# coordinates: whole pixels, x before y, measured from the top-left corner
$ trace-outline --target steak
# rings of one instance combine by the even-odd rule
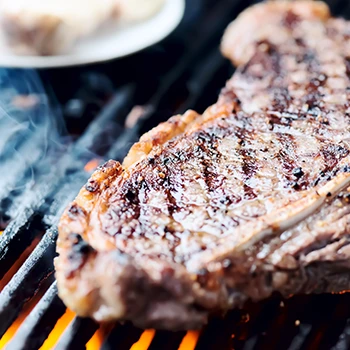
[[[222,42],[223,53],[239,67],[224,89],[217,102],[201,115],[189,110],[184,116],[176,116],[147,133],[132,148],[122,165],[115,161],[109,161],[95,172],[61,219],[55,264],[59,293],[66,305],[82,316],[89,316],[99,321],[130,320],[137,326],[176,330],[202,327],[211,315],[242,305],[247,299],[261,300],[276,292],[286,297],[298,293],[341,292],[350,288],[350,117],[349,113],[350,23],[342,19],[331,19],[327,6],[318,2],[272,2],[255,6],[245,11],[229,28]]]

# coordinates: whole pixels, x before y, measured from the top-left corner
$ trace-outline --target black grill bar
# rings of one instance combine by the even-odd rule
[[[215,319],[211,321],[207,327],[203,330],[201,335],[195,348],[195,350],[199,350],[210,349],[214,350],[217,349],[229,349],[232,347],[231,340],[231,336],[233,332],[235,326],[241,318],[241,312],[237,310],[231,312],[224,318]],[[215,337],[212,336],[215,334]]]
[[[117,324],[115,328],[110,333],[105,341],[102,345],[101,350],[113,350],[117,347],[120,350],[129,350],[134,343],[138,341],[143,331],[140,329],[133,327],[129,322],[124,325]]]
[[[189,109],[193,109],[197,111],[201,111],[208,107],[212,103],[216,102],[217,94],[224,85],[227,78],[230,64],[223,57],[217,49],[214,49],[200,64],[196,66],[192,75],[188,80],[187,85],[189,92],[189,97],[182,106],[178,109],[178,113],[182,113]]]
[[[213,12],[209,14],[199,23],[195,31],[197,34],[195,40],[188,44],[189,47],[188,52],[179,62],[162,80],[157,90],[146,106],[146,113],[140,117],[137,124],[127,133],[123,135],[120,142],[117,141],[109,154],[113,158],[120,160],[126,155],[127,151],[133,143],[137,141],[139,135],[147,131],[157,124],[169,118],[177,109],[181,113],[188,108],[195,108],[197,105],[191,105],[191,102],[196,103],[200,98],[203,91],[208,85],[209,81],[214,81],[222,87],[227,76],[221,81],[214,79],[216,73],[223,65],[227,64],[218,51],[219,44],[221,35],[228,24],[234,17],[240,9],[250,4],[248,3],[244,4],[238,0],[233,2],[221,2],[214,8]],[[187,89],[189,75],[194,71],[191,82],[191,88],[195,87],[189,97]],[[185,95],[181,108],[177,105],[180,95]],[[220,21],[214,20],[214,18],[220,18]],[[197,79],[198,83],[193,83]]]
[[[55,243],[57,236],[57,229],[49,229],[29,257],[10,281],[4,288],[0,295],[0,336],[2,336],[18,315],[24,304],[36,294],[43,280],[49,278],[53,273],[53,259],[55,255]]]
[[[2,277],[30,244],[34,238],[38,233],[38,229],[43,230],[43,225],[37,222],[43,218],[33,210],[29,209],[22,212],[16,220],[12,222],[8,228],[4,233],[1,241],[0,270],[0,277]],[[66,181],[58,193],[52,206],[53,206],[56,211],[55,216],[50,218],[52,223],[57,223],[58,219],[64,208],[67,204],[79,190],[82,184],[86,181],[88,174],[81,170],[79,173],[66,177]],[[27,220],[29,215],[32,215],[29,224]],[[49,222],[49,217],[46,218]]]
[[[55,350],[76,350],[85,349],[85,345],[92,337],[96,331],[100,327],[94,321],[85,318],[75,317],[61,337],[55,347]]]
[[[249,324],[247,324],[246,337],[243,343],[243,350],[251,350],[256,349],[256,346],[266,330],[266,329],[271,322],[273,322],[274,317],[277,315],[280,304],[279,300],[273,299],[272,300],[268,300],[262,303],[255,309],[253,309],[253,313],[249,312],[250,318]]]
[[[346,323],[346,325],[342,333],[340,334],[338,342],[330,349],[334,350],[342,350],[349,349],[350,345],[350,318],[349,318]]]
[[[179,332],[161,331],[157,331],[148,349],[149,350],[167,349],[168,350],[177,350],[186,334],[186,332]]]
[[[57,295],[57,289],[56,282],[54,282],[20,327],[8,347],[9,349],[24,350],[35,350],[40,348],[40,347],[48,336],[60,317],[64,314],[66,308]]]
[[[312,312],[302,318],[300,322],[313,325],[303,344],[300,349],[329,349],[331,345],[326,346],[326,340],[325,336],[326,336],[327,329],[333,327],[332,317],[336,309],[336,305],[340,302],[336,295],[334,299],[331,295],[325,295],[320,297],[315,295],[316,303],[318,298],[319,299],[317,304],[320,305],[320,301],[323,300],[323,304],[322,308],[318,307],[312,309]]]
[[[23,180],[24,176],[28,176],[28,172],[32,169],[28,169],[28,165],[26,161],[22,159],[18,159],[18,154],[13,154],[13,150],[9,150],[8,152],[3,151],[5,155],[12,155],[11,159],[6,159],[6,157],[0,157],[0,170],[2,174],[0,190],[0,201],[2,201],[8,197],[10,193],[15,187],[20,186],[24,183]],[[30,155],[30,159],[34,164],[39,161],[42,154],[43,140],[43,136],[39,132],[30,137],[21,144],[17,152],[21,154],[25,153]],[[11,172],[8,172],[8,169],[11,169]]]
[[[338,343],[339,339],[345,339],[342,335],[344,329],[347,325],[347,319],[350,314],[350,306],[348,302],[345,302],[349,299],[344,295],[339,296],[333,296],[338,299],[338,301],[336,306],[335,311],[332,316],[329,320],[330,321],[325,323],[329,326],[324,330],[324,336],[321,344],[326,344],[328,348],[334,347]],[[331,327],[328,325],[331,324]]]
[[[303,315],[308,312],[312,311],[313,304],[308,303],[308,298],[298,298],[298,300],[292,299],[281,303],[278,313],[273,321],[266,330],[266,335],[260,340],[259,346],[271,346],[271,348],[276,348],[276,346],[280,346],[282,348],[288,348],[291,342],[301,331],[305,329],[305,323],[297,324],[303,321]],[[301,333],[302,336],[305,333]]]
[[[72,192],[67,196],[63,197],[64,201],[56,215],[59,216],[64,207],[72,198],[81,186],[87,179],[90,174],[83,171],[85,165],[96,153],[96,146],[103,143],[106,130],[114,130],[115,134],[119,134],[121,127],[117,117],[121,117],[125,115],[131,107],[132,93],[132,88],[128,88],[123,91],[117,92],[115,97],[100,115],[88,128],[84,134],[76,143],[71,153],[69,153],[61,159],[58,165],[59,173],[53,171],[49,178],[44,178],[36,192],[29,197],[29,201],[25,201],[16,219],[7,227],[2,236],[0,242],[0,277],[2,277],[18,258],[23,251],[31,242],[34,237],[33,231],[28,233],[28,227],[30,223],[41,210],[45,198],[55,196],[59,189],[68,182],[67,174],[72,173],[77,173],[73,178],[78,184],[76,191]]]

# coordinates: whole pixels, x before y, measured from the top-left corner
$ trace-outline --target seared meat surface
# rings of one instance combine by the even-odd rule
[[[202,115],[189,111],[183,116],[176,116],[146,134],[132,148],[123,165],[111,160],[98,169],[63,216],[59,226],[58,257],[55,262],[60,296],[68,306],[82,316],[90,316],[98,320],[127,319],[139,326],[172,329],[197,328],[204,324],[211,314],[242,305],[247,299],[260,300],[277,291],[286,296],[297,293],[338,292],[350,288],[350,249],[348,236],[350,221],[350,141],[348,91],[349,86],[350,22],[329,17],[328,9],[321,2],[269,2],[250,8],[231,25],[223,39],[222,50],[239,67],[224,89],[217,102]],[[260,26],[244,36],[241,32],[252,25],[252,17]]]

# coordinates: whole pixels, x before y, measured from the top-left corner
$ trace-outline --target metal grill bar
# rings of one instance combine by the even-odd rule
[[[168,107],[174,106],[178,113],[182,113],[189,108],[197,108],[196,103],[202,96],[203,90],[207,87],[210,81],[215,81],[217,85],[217,89],[222,86],[227,77],[226,75],[222,80],[214,79],[215,73],[227,63],[219,53],[217,48],[220,36],[229,22],[237,11],[238,3],[241,7],[243,3],[234,1],[229,3],[225,2],[220,3],[208,17],[203,19],[198,28],[200,35],[196,36],[196,42],[188,44],[189,48],[188,52],[179,62],[162,80],[157,90],[145,107],[146,112],[140,116],[135,126],[122,135],[120,139],[116,141],[112,149],[108,154],[108,158],[113,158],[119,160],[123,159],[131,145],[136,142],[139,136],[154,126],[170,117],[175,112]],[[186,96],[182,108],[176,106],[182,91],[185,91]],[[220,21],[211,20],[210,17],[221,18]],[[189,81],[188,78],[189,72],[194,72]],[[188,87],[192,88],[192,91],[186,92]],[[249,6],[248,2],[245,6]],[[211,96],[216,97],[217,94]]]
[[[5,287],[0,295],[0,336],[2,336],[15,319],[25,303],[33,297],[37,292],[42,281],[50,277],[53,272],[53,259],[55,255],[55,243],[57,236],[57,230],[50,228],[29,257]]]
[[[346,323],[346,325],[342,333],[340,334],[338,342],[332,347],[332,350],[340,350],[349,349],[350,343],[350,319],[348,319]]]
[[[40,348],[56,323],[59,318],[64,314],[66,308],[63,303],[59,298],[57,294],[57,289],[56,282],[54,282],[21,326],[13,339],[9,345],[9,349],[26,350],[35,350]]]
[[[143,331],[139,329],[132,326],[132,325],[128,323],[124,325],[117,325],[111,332],[104,343],[102,345],[101,350],[114,350],[116,345],[118,346],[118,350],[129,350],[134,343],[138,341]]]
[[[91,338],[95,332],[99,327],[95,322],[89,319],[79,318],[81,317],[76,317],[70,324],[65,331],[56,345],[55,350],[72,350],[85,349],[85,345]]]
[[[161,331],[157,331],[148,349],[149,350],[156,350],[161,349],[174,350],[178,349],[183,339],[186,334],[186,332],[177,332]]]
[[[344,295],[340,296],[336,296],[337,300],[337,305],[331,319],[325,323],[328,325],[324,332],[324,338],[322,342],[323,344],[327,344],[328,348],[334,347],[338,343],[339,339],[342,339],[342,334],[344,329],[347,325],[347,319],[350,314],[350,306],[348,302],[345,302],[348,300],[347,296]],[[329,327],[330,323],[331,327]]]
[[[59,173],[53,172],[49,178],[42,179],[41,185],[36,189],[35,193],[30,195],[29,201],[25,201],[16,219],[7,227],[0,240],[0,277],[2,277],[18,258],[19,256],[30,243],[34,237],[33,232],[27,234],[29,224],[41,210],[44,200],[59,191],[59,188],[66,184],[68,180],[67,173],[76,173],[75,177],[77,184],[76,190],[63,197],[65,202],[61,204],[61,208],[56,214],[58,218],[63,208],[77,191],[82,184],[87,180],[89,173],[82,170],[87,162],[96,153],[96,146],[102,141],[107,129],[108,131],[114,130],[114,134],[119,134],[121,127],[116,116],[123,114],[129,109],[132,97],[132,90],[129,88],[124,91],[117,92],[115,97],[95,121],[91,123],[89,127],[75,145],[71,153],[69,153],[62,158],[59,163],[57,169],[60,169]]]
[[[230,312],[227,317],[213,320],[203,331],[199,339],[195,350],[213,349],[231,349],[231,336],[233,332],[235,326],[241,318],[241,312],[236,310],[237,311]],[[215,337],[212,336],[215,334]]]
[[[298,335],[300,331],[305,329],[305,324],[303,323],[298,326],[296,323],[297,321],[303,322],[303,313],[311,311],[310,306],[307,302],[307,298],[300,299],[300,297],[296,303],[294,299],[283,302],[279,309],[276,317],[266,331],[266,335],[259,344],[262,346],[282,346],[282,348],[287,348],[294,337]],[[295,303],[297,306],[299,307],[295,307]]]
[[[323,298],[323,304],[322,308],[319,307],[320,303],[319,304],[320,300],[318,300],[317,307],[313,308],[309,314],[302,319],[302,322],[312,324],[310,331],[302,345],[299,349],[319,349],[323,348],[326,349],[330,347],[330,345],[326,346],[325,339],[326,332],[329,327],[332,326],[329,322],[332,318],[334,311],[339,300],[336,296],[334,299],[331,295],[322,296],[321,301]],[[316,302],[319,297],[315,295]],[[313,303],[313,301],[310,302]]]

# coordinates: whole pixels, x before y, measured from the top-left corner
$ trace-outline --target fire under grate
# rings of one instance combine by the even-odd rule
[[[350,296],[346,293],[338,295],[301,296],[282,301],[278,296],[257,304],[250,303],[242,310],[233,310],[223,318],[214,319],[201,331],[173,332],[136,329],[129,323],[100,326],[91,320],[77,317],[58,299],[53,266],[57,233],[56,226],[63,209],[76,194],[97,166],[110,158],[121,160],[141,134],[173,115],[191,108],[200,112],[216,100],[219,92],[233,72],[231,64],[222,57],[218,49],[220,40],[226,26],[246,7],[257,1],[221,0],[188,0],[185,17],[177,30],[161,43],[138,54],[124,59],[95,66],[36,72],[9,70],[0,74],[0,86],[11,78],[15,89],[5,94],[18,121],[30,120],[25,130],[13,128],[16,139],[0,140],[0,232],[0,308],[0,348],[17,349],[110,349],[245,349],[332,349],[341,350],[350,348]],[[350,17],[350,4],[345,0],[332,0],[331,5],[334,14]],[[35,82],[39,75],[50,101],[41,100],[43,90],[21,86],[21,76]],[[10,127],[11,121],[0,113],[0,130]],[[66,130],[57,122],[64,119]],[[48,122],[40,122],[47,117]]]

